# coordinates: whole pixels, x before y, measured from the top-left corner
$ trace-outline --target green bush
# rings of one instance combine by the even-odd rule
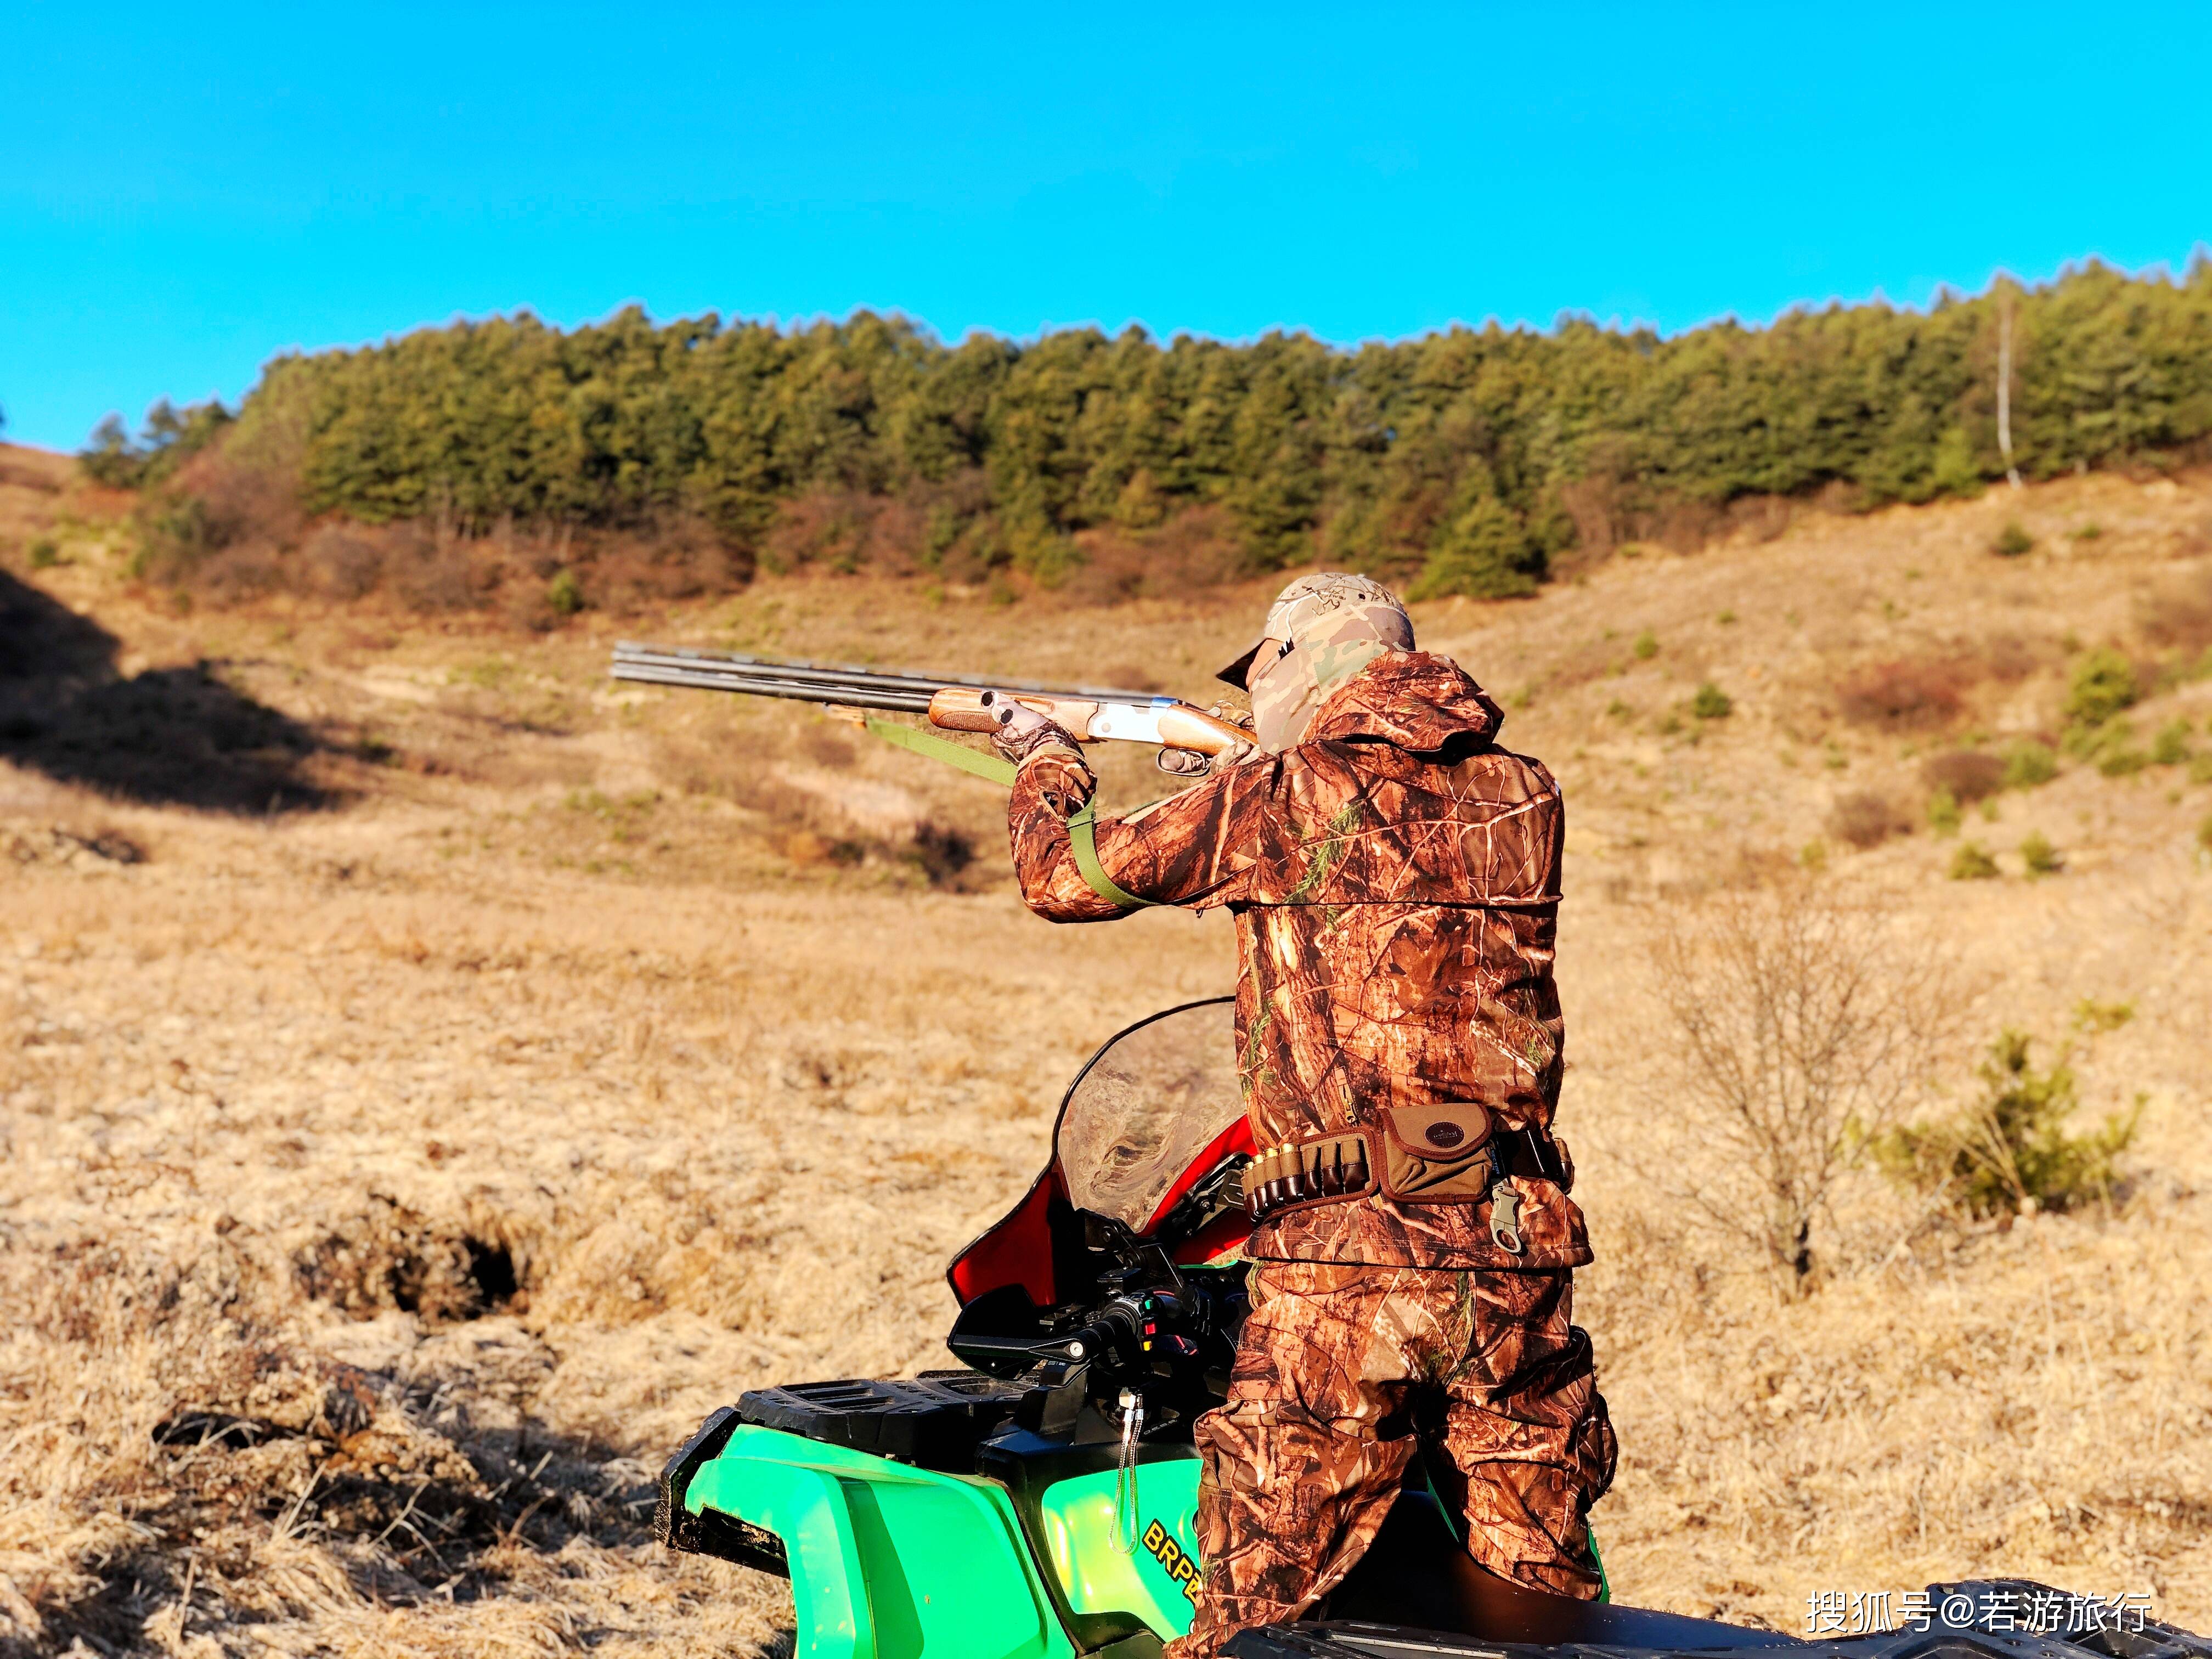
[[[2191,783],[2212,783],[2212,754],[2199,755],[2191,762],[2189,775]]]
[[[2133,1140],[2142,1104],[2124,1117],[2107,1116],[2098,1129],[2085,1134],[2070,1133],[2067,1125],[2078,1103],[2075,1078],[2063,1059],[2040,1073],[2030,1065],[2030,1038],[2008,1029],[1995,1042],[1978,1073],[1984,1086],[1982,1098],[1954,1119],[1929,1127],[1899,1127],[1872,1143],[1877,1162],[1893,1176],[1929,1192],[1944,1192],[1972,1215],[1981,1218],[2040,1208],[2063,1210],[2092,1197],[2107,1196],[2114,1181],[2116,1159]]]
[[[2033,878],[2056,873],[2063,868],[2063,860],[2055,847],[2041,831],[2033,831],[2021,842],[2018,850],[2027,874]]]
[[[1446,525],[1407,594],[1417,601],[1455,593],[1479,599],[1520,598],[1534,592],[1545,570],[1545,551],[1529,535],[1522,518],[1492,495],[1476,499]]]
[[[2142,750],[2131,746],[2132,732],[2123,725],[2105,728],[2107,740],[2095,746],[2090,755],[2102,775],[2114,778],[2139,773],[2150,763],[2150,756]]]
[[[2132,1021],[2137,1009],[2132,1000],[2106,1001],[2084,997],[2076,1001],[2071,1022],[2075,1030],[2093,1034],[2100,1034],[2121,1029]]]
[[[27,551],[28,563],[32,569],[44,569],[54,568],[61,562],[58,544],[50,538],[39,538],[30,544]]]
[[[1957,834],[1962,826],[1963,816],[1958,798],[1948,788],[1939,788],[1931,794],[1926,807],[1926,819],[1931,830],[1938,835],[1946,836]]]
[[[2020,739],[2008,745],[2002,756],[2002,785],[2007,788],[2027,789],[2049,782],[2057,773],[2057,756],[2048,745],[2032,739]]]
[[[2127,658],[2114,647],[2100,647],[2086,653],[2074,666],[2064,708],[2069,718],[2081,726],[2095,727],[2106,724],[2138,701],[2140,691],[2136,672]]]
[[[2034,539],[2017,520],[2008,520],[1991,544],[1991,550],[2001,556],[2014,557],[2022,556],[2033,550],[2035,544]]]
[[[546,597],[549,606],[556,614],[564,617],[574,616],[585,608],[586,600],[581,587],[573,572],[564,568],[557,572],[548,584]]]
[[[1991,856],[1978,842],[1968,841],[1961,843],[1954,854],[1948,872],[1950,880],[1975,880],[1996,878],[2000,874],[2000,869]]]
[[[2212,853],[2212,816],[2209,816],[2199,823],[2197,834],[2198,848]]]
[[[1638,633],[1632,643],[1632,649],[1634,656],[1639,660],[1649,660],[1656,657],[1661,647],[1656,633],[1647,629]]]
[[[2172,766],[2185,763],[2191,758],[2192,728],[2186,720],[2176,719],[2163,726],[2154,736],[2149,755],[2151,763],[2161,766]]]
[[[1691,702],[1691,714],[1699,720],[1711,720],[1727,717],[1733,712],[1733,700],[1712,683],[1708,682],[1699,684]]]

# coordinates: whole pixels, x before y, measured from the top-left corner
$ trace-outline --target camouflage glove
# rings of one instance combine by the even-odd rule
[[[1255,720],[1250,709],[1223,701],[1218,702],[1206,711],[1211,715],[1238,727],[1248,734],[1254,733]],[[1237,764],[1258,752],[1256,737],[1248,735],[1247,740],[1212,757],[1209,770],[1217,771]]]
[[[1096,786],[1096,778],[1081,756],[1056,747],[1040,750],[1021,765],[1022,776],[1036,776],[1041,796],[1051,810],[1063,818],[1073,817],[1089,802]]]
[[[1084,753],[1077,739],[1062,726],[1022,704],[1012,704],[1006,722],[991,733],[992,744],[1003,757],[1018,765],[1042,750],[1055,747],[1065,749],[1079,760]]]
[[[1036,770],[1042,794],[1048,805],[1062,817],[1071,816],[1090,800],[1096,781],[1078,741],[1063,727],[1032,710],[1017,703],[1007,723],[992,734],[993,746],[1025,774]]]

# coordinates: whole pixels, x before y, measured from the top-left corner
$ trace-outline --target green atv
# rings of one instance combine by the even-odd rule
[[[1235,1075],[1229,999],[1173,1008],[1119,1033],[1085,1064],[1062,1101],[1048,1165],[1012,1212],[957,1255],[947,1274],[961,1308],[946,1341],[964,1368],[902,1380],[833,1381],[758,1389],[710,1415],[662,1472],[655,1531],[668,1547],[740,1563],[791,1579],[796,1611],[795,1659],[1148,1659],[1192,1622],[1199,1574],[1194,1419],[1222,1399],[1244,1306],[1240,1249],[1249,1230],[1237,1180],[1253,1152]],[[2136,1628],[2033,1633],[2002,1609],[2045,1589],[2019,1582],[1937,1588],[1945,1618],[1886,1634],[1813,1643],[1718,1622],[1553,1596],[1511,1584],[1475,1565],[1425,1480],[1402,1492],[1375,1545],[1308,1621],[1240,1634],[1228,1650],[1241,1659],[1424,1655],[1486,1659],[1602,1659],[1744,1648],[1819,1650],[1838,1659],[1964,1659],[1968,1654],[2036,1659],[2212,1659],[2212,1645],[2136,1616]]]

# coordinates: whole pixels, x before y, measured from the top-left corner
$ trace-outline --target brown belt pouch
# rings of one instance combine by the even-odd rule
[[[1466,1203],[1484,1198],[1498,1178],[1490,1115],[1478,1102],[1392,1107],[1382,1111],[1379,1133],[1381,1186],[1386,1196],[1409,1203]]]

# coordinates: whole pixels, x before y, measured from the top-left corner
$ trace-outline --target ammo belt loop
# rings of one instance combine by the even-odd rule
[[[1356,1200],[1380,1190],[1370,1139],[1364,1131],[1354,1130],[1320,1135],[1263,1150],[1243,1172],[1245,1208],[1256,1224],[1289,1209],[1321,1203]]]

